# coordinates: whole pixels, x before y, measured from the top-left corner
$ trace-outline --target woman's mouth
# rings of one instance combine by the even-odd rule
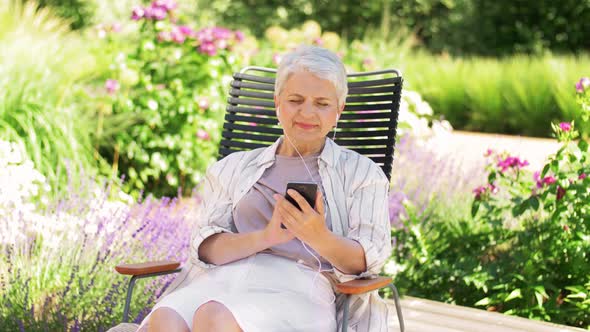
[[[311,129],[317,127],[316,125],[301,123],[297,123],[296,121],[296,125],[301,128],[304,129]]]

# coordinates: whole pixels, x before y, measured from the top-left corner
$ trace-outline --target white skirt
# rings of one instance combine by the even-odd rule
[[[326,277],[309,267],[286,258],[266,253],[260,253],[241,260],[215,267],[199,275],[186,287],[176,289],[158,301],[152,310],[142,322],[139,331],[146,330],[148,320],[152,312],[161,307],[167,307],[176,311],[185,321],[188,327],[192,327],[193,315],[202,304],[212,301],[220,302],[229,309],[244,332],[289,332],[336,331],[336,311],[332,286]]]

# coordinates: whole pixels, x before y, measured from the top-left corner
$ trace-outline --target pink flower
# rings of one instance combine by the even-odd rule
[[[505,172],[508,168],[514,168],[518,169],[526,166],[529,165],[529,162],[525,160],[521,160],[517,157],[513,157],[509,156],[505,159],[499,161],[497,165],[500,169],[501,172]]]
[[[590,87],[590,78],[586,77],[582,77],[576,84],[575,86],[578,93],[583,93],[586,88]]]
[[[571,229],[570,228],[568,225],[563,225],[563,230],[567,232]]]
[[[557,200],[560,200],[565,196],[566,190],[560,186],[558,186],[556,196],[557,196]]]
[[[556,182],[556,178],[552,176],[548,176],[544,178],[543,177],[542,183],[545,185],[550,185]]]
[[[244,34],[243,32],[238,30],[239,31],[235,31],[234,36],[237,41],[240,42],[244,40]]]
[[[166,42],[171,41],[172,37],[170,32],[164,31],[158,33],[157,38],[159,42]]]
[[[570,122],[561,122],[559,125],[560,129],[565,132],[566,132],[570,131],[572,127]]]
[[[210,134],[206,131],[202,129],[199,129],[196,134],[197,137],[202,140],[209,140],[210,138]]]
[[[178,5],[175,1],[171,0],[156,0],[151,3],[151,5],[154,9],[156,7],[164,9],[166,11],[168,11],[176,9]]]
[[[218,49],[226,49],[228,45],[227,41],[224,39],[217,39],[214,43],[215,47]]]
[[[178,30],[187,37],[193,38],[196,36],[196,32],[191,28],[188,26],[178,26]]]
[[[113,79],[107,79],[105,83],[105,87],[108,93],[112,95],[113,94],[117,91],[119,90],[120,86],[118,81]]]
[[[143,7],[137,6],[133,8],[131,19],[136,21],[141,19],[144,18],[145,14],[145,11]]]
[[[584,173],[581,173],[578,177],[578,179],[583,180],[588,176]]]
[[[122,27],[120,23],[116,22],[111,24],[110,29],[112,32],[117,33],[121,31],[122,29]]]
[[[199,108],[203,110],[206,110],[210,107],[208,99],[205,97],[203,97],[199,99],[198,104]]]
[[[473,190],[475,194],[475,199],[478,200],[482,199],[482,196],[484,196],[490,193],[495,194],[499,191],[498,186],[497,188],[494,184],[488,183],[487,185],[478,187]]]
[[[199,46],[199,52],[206,54],[210,56],[213,56],[217,54],[217,50],[213,42],[205,42],[200,45]]]
[[[184,42],[186,38],[186,35],[182,32],[180,28],[176,26],[175,25],[172,29],[171,33],[170,31],[172,41],[179,44],[185,43]]]
[[[322,46],[324,43],[322,39],[318,37],[319,38],[315,38],[313,41],[313,42],[315,45]]]
[[[148,19],[162,20],[166,18],[167,16],[167,10],[164,8],[151,6],[153,7],[149,7],[145,8],[145,12],[144,17]]]
[[[278,54],[280,53],[275,53],[272,58],[273,62],[274,63],[276,64],[274,65],[279,65],[282,59],[282,55]]]

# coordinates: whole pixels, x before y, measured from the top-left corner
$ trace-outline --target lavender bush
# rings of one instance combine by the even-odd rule
[[[70,186],[69,195],[58,201],[44,206],[32,204],[29,198],[25,197],[19,202],[6,195],[0,195],[0,253],[0,324],[3,330],[15,331],[19,330],[34,331],[56,330],[73,331],[85,330],[100,331],[120,322],[128,278],[119,275],[113,270],[116,264],[166,259],[183,261],[187,258],[191,218],[200,198],[195,194],[181,203],[177,198],[157,200],[151,198],[136,202],[118,190],[113,182],[96,185],[95,179],[89,178],[85,182]],[[132,317],[135,321],[141,320],[173,277],[167,276],[139,281],[133,300]],[[18,172],[29,171],[27,162],[20,164]],[[0,153],[2,165],[14,162]],[[34,185],[43,186],[42,177],[35,179]],[[27,183],[20,188],[29,188]],[[13,190],[14,195],[20,191]]]

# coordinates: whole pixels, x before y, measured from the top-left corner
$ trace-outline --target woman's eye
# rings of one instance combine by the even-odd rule
[[[318,103],[319,106],[324,107],[329,106],[329,104],[325,103]]]

